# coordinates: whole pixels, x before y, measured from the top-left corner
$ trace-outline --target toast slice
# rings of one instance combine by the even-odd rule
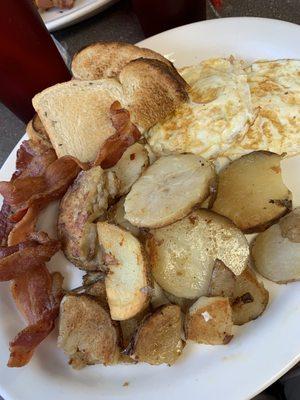
[[[114,101],[118,101],[130,112],[131,120],[142,133],[174,111],[179,104],[187,99],[186,85],[177,72],[159,60],[138,59],[129,63],[122,69],[118,79],[106,78],[93,81],[84,81],[74,80],[53,86],[36,95],[33,99],[33,105],[39,116],[49,136],[58,157],[69,155],[76,157],[83,162],[89,162],[95,160],[98,151],[106,139],[115,133],[110,117],[110,107]]]
[[[155,59],[160,61],[171,67],[173,66],[167,59],[158,53],[149,49],[139,47],[128,43],[116,42],[96,42],[84,48],[75,54],[73,58],[71,67],[74,78],[82,80],[95,80],[103,78],[109,78],[118,76],[124,66],[133,60],[140,58]]]
[[[110,79],[105,79],[100,81],[71,81],[53,86],[36,95],[33,99],[33,105],[39,116],[49,136],[58,157],[69,155],[76,157],[83,162],[94,161],[100,147],[108,137],[114,134],[115,130],[111,122],[109,110],[112,103],[117,100],[124,103],[122,87],[116,80]]]

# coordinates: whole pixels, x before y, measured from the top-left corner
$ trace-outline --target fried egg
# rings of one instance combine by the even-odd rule
[[[253,116],[249,86],[247,82],[247,76],[244,70],[242,62],[232,58],[226,59],[219,58],[204,61],[197,65],[184,68],[180,73],[189,85],[189,101],[183,104],[170,116],[164,121],[151,128],[145,135],[148,142],[154,152],[158,155],[165,155],[175,153],[192,153],[201,155],[208,159],[213,159],[228,149],[232,143],[237,141],[244,136],[253,120]]]
[[[274,61],[259,61],[254,63],[246,69],[251,95],[252,104],[256,114],[256,118],[244,137],[237,139],[222,155],[233,159],[250,152],[258,150],[268,150],[279,154],[294,155],[300,153],[300,60],[278,60]]]

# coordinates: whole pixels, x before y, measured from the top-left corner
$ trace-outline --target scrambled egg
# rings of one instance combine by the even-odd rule
[[[300,60],[258,61],[247,67],[240,61],[231,58],[208,60],[194,66],[185,68],[180,72],[190,86],[189,93],[190,101],[182,105],[168,119],[152,128],[146,135],[147,140],[154,152],[160,155],[189,152],[194,153],[215,161],[216,165],[221,167],[230,160],[256,150],[268,150],[280,154],[294,155],[300,152]]]
[[[180,72],[189,85],[189,102],[183,104],[165,121],[154,126],[146,135],[148,142],[155,153],[159,155],[188,152],[202,155],[204,157],[210,159],[216,158],[219,154],[225,152],[231,144],[244,136],[253,118],[249,86],[247,82],[247,76],[240,61],[229,59],[214,59],[205,61],[197,65],[185,68]]]

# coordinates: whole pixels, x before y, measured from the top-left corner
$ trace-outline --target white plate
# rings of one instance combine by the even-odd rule
[[[277,285],[264,281],[270,292],[270,304],[262,317],[242,327],[236,329],[236,335],[228,346],[220,346],[188,345],[178,363],[172,367],[163,366],[155,367],[147,365],[123,365],[111,367],[93,366],[80,371],[74,371],[68,367],[64,354],[55,347],[55,332],[39,346],[32,361],[27,367],[20,369],[11,369],[4,367],[8,357],[8,341],[23,326],[9,294],[9,284],[1,283],[0,298],[0,392],[6,400],[51,400],[55,399],[66,400],[98,399],[109,400],[123,399],[138,400],[168,399],[177,400],[196,398],[215,400],[242,400],[249,399],[276,380],[300,359],[300,283],[285,285]],[[163,54],[172,54],[178,66],[190,64],[211,56],[227,56],[232,54],[251,60],[258,58],[299,58],[300,27],[287,23],[264,19],[237,18],[207,21],[175,29],[146,40],[140,44],[159,51]],[[300,205],[300,187],[299,183],[300,157],[294,157],[283,165],[285,181],[294,193],[294,205]],[[71,267],[61,255],[56,255],[50,263],[52,268],[61,270],[65,274],[68,284],[74,285],[80,282],[81,273]],[[0,173],[0,180],[8,179],[13,171],[16,151],[15,149],[4,165]],[[48,228],[54,229],[55,223],[54,213],[55,205],[44,213]],[[123,386],[124,382],[128,382],[129,386]]]
[[[118,0],[76,0],[73,8],[61,10],[62,9],[55,8],[45,11],[40,12],[44,22],[45,22],[46,26],[50,32],[63,28],[76,23],[89,17],[92,16],[108,7],[111,4],[115,3]]]

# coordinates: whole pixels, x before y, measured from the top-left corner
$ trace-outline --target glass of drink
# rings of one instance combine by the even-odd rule
[[[206,0],[132,0],[133,9],[138,17],[145,35],[147,37],[155,34],[175,27],[194,22],[206,19]]]
[[[46,88],[56,83],[65,81],[71,78],[70,73],[46,28],[38,12],[33,0],[0,0],[0,100],[14,113],[22,120],[26,123],[33,117],[34,111],[31,102],[32,97],[37,93]]]

